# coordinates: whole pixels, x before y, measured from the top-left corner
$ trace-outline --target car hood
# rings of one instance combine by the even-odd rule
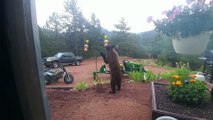
[[[47,62],[57,60],[60,58],[54,57],[48,57],[46,58],[45,58]]]
[[[76,56],[77,59],[83,59],[83,57],[81,56]]]

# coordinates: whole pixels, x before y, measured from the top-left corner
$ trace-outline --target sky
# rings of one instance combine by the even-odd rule
[[[162,14],[163,11],[170,9],[175,5],[180,5],[185,3],[184,0],[77,0],[79,6],[81,11],[82,11],[85,18],[89,20],[92,13],[95,13],[96,17],[100,20],[101,24],[101,26],[105,28],[110,31],[115,30],[115,29],[114,25],[119,23],[119,20],[123,17],[127,23],[127,25],[131,28],[130,32],[138,33],[147,31],[152,30],[154,29],[154,25],[152,23],[148,23],[147,21],[147,17],[152,15],[154,19],[155,19],[163,17]],[[46,21],[50,15],[54,12],[59,12],[57,13],[63,12],[63,4],[64,0],[35,0],[36,2],[37,21],[39,26],[41,26],[45,25]]]

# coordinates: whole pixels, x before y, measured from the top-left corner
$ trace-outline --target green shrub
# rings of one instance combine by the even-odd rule
[[[129,73],[131,79],[136,82],[145,82],[144,76],[144,72],[137,71],[133,71]]]
[[[160,79],[161,76],[159,72],[159,74],[155,74],[151,71],[142,72],[138,71],[132,71],[134,72],[130,72],[130,74],[129,74],[131,79],[136,82],[149,82]]]
[[[172,72],[164,72],[160,74],[161,79],[164,79],[169,81],[171,77],[173,74]]]
[[[190,81],[183,83],[179,81],[174,82],[174,83],[169,85],[168,88],[168,93],[171,98],[174,102],[181,103],[183,104],[192,106],[197,105],[208,102],[210,99],[210,94],[208,90],[203,81],[196,80],[193,82],[188,82]],[[192,79],[191,81],[193,81]]]
[[[190,76],[190,71],[186,68],[181,68],[172,72],[169,81],[170,79],[170,83],[168,86],[167,91],[168,89],[168,94],[173,101],[179,103],[192,106],[194,105],[198,105],[204,103],[206,103],[210,98],[210,94],[204,82],[205,81],[194,80],[195,76]]]
[[[151,71],[146,71],[148,72],[144,73],[145,77],[145,81],[148,82],[156,80],[159,80],[160,78],[160,72],[159,74],[155,74]]]
[[[178,76],[182,76],[182,79],[188,79],[189,78],[190,70],[184,67],[184,68],[175,69],[175,70],[167,72],[164,72],[160,74],[162,80],[163,79],[167,80],[171,82],[172,82],[171,76],[178,75]]]
[[[74,88],[78,91],[82,91],[87,90],[85,89],[89,86],[84,82],[80,82],[77,84],[76,85]]]
[[[172,74],[172,75],[176,75],[181,76],[181,79],[184,80],[188,80],[190,76],[189,76],[190,74],[190,70],[186,68],[179,68],[181,69],[176,69]]]

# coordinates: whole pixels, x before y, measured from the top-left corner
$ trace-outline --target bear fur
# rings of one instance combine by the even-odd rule
[[[111,84],[111,89],[110,93],[115,93],[117,89],[119,91],[121,89],[121,85],[122,77],[123,76],[119,61],[119,56],[117,52],[114,48],[114,46],[108,45],[106,46],[105,47],[106,52],[105,54],[101,52],[101,55],[103,59],[106,64],[109,64],[110,73],[111,77],[110,86]]]

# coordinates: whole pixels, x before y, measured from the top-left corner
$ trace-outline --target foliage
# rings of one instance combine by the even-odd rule
[[[66,46],[66,41],[63,35],[62,34],[58,34],[58,33],[51,30],[49,30],[42,28],[39,27],[40,40],[41,48],[42,57],[53,56],[55,53],[60,52],[67,51],[69,50],[67,44]]]
[[[63,31],[63,27],[61,23],[61,17],[58,13],[54,12],[51,14],[51,17],[50,15],[48,21],[46,21],[46,26],[44,27],[48,30],[55,32],[57,34],[58,34]]]
[[[140,42],[140,37],[137,35],[129,32],[130,28],[124,18],[121,18],[121,19],[118,24],[116,24],[114,25],[116,29],[116,30],[113,31],[111,36],[110,37],[109,42],[117,46],[117,52],[118,52],[120,56],[124,56],[135,57],[139,58],[143,55],[140,53],[143,53],[143,47],[141,43]]]
[[[127,27],[127,22],[125,22],[125,18],[120,18],[122,19],[118,22],[121,24],[116,24],[114,25],[116,29],[117,29],[121,32],[128,32],[130,29],[130,27]]]
[[[144,72],[145,76],[145,80],[146,82],[150,82],[155,80],[159,80],[161,76],[161,74],[160,73],[156,74],[155,74],[151,71],[147,71],[145,74]]]
[[[145,82],[144,73],[144,72],[137,71],[133,71],[129,73],[131,79],[136,82]]]
[[[133,71],[129,73],[131,79],[136,82],[149,82],[160,79],[161,76],[159,72],[159,74],[155,74],[151,71],[142,72],[140,71]]]
[[[165,79],[165,80],[169,81],[171,77],[174,73],[172,72],[164,72],[160,74],[161,78],[161,79]]]
[[[168,89],[168,94],[174,102],[180,103],[186,105],[195,106],[193,105],[198,105],[204,103],[206,103],[210,98],[210,94],[204,82],[204,81],[195,80],[195,75],[191,75],[190,77],[190,71],[186,68],[182,68],[178,69],[174,72],[171,74],[170,83],[167,89]]]
[[[203,61],[197,58],[201,56],[189,55],[176,54],[174,50],[171,47],[173,46],[168,47],[170,46],[165,46],[162,48],[164,48],[158,56],[157,59],[157,64],[161,66],[165,66],[178,67],[178,64],[176,64],[181,62],[185,64],[187,63],[188,64],[188,68],[192,70],[198,70],[202,67]]]
[[[87,89],[88,85],[84,82],[80,82],[76,84],[74,88],[78,91],[83,91]]]
[[[184,61],[182,62],[186,64],[187,62],[187,67],[192,70],[200,70],[203,64],[203,61],[197,58],[201,56],[194,56],[196,55],[191,56],[193,55],[189,55],[185,56],[187,55],[182,55],[180,59],[180,61]]]
[[[182,37],[186,37],[192,35],[197,35],[205,31],[212,31],[213,29],[213,2],[212,0],[208,3],[204,0],[186,0],[187,4],[187,5],[178,6],[174,6],[172,9],[167,11],[166,14],[166,18],[165,18],[158,20],[153,21],[156,27],[156,30],[168,36],[174,36],[178,33],[180,33]],[[152,21],[152,17],[149,17],[149,21]]]
[[[44,28],[40,28],[40,35],[42,54],[43,57],[51,56],[58,52],[63,51],[70,51],[76,54],[76,55],[80,55],[86,58],[94,57],[95,50],[98,51],[103,50],[103,38],[104,34],[102,33],[102,29],[100,23],[100,19],[96,18],[95,14],[92,14],[90,20],[85,19],[78,5],[76,0],[66,0],[64,4],[64,11],[60,14],[55,12],[51,15],[47,21],[45,26],[42,27]],[[84,53],[83,48],[84,44],[87,39],[91,40],[90,41],[88,45],[89,45],[89,51]],[[96,55],[98,54],[100,53],[96,53]]]
[[[189,75],[191,72],[185,63],[181,62],[177,63],[179,62],[175,63],[179,65],[176,66],[178,67],[173,70],[166,72],[164,72],[160,74],[161,78],[162,79],[163,79],[167,80],[171,82],[171,76],[178,75],[178,76],[182,76],[182,79],[188,79]]]

